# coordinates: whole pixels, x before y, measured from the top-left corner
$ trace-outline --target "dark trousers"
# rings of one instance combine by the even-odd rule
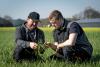
[[[55,54],[49,57],[52,59],[62,60],[66,60],[74,62],[78,60],[78,61],[82,61],[82,62],[86,60],[89,60],[91,57],[85,50],[80,47],[71,47],[67,49],[66,50],[66,54],[63,53],[63,49],[60,49],[58,52],[59,54],[63,56],[63,57],[57,56],[57,54]],[[65,55],[66,56],[64,56],[64,55]]]
[[[77,47],[75,47],[71,49],[73,50],[71,51],[69,51],[67,55],[68,55],[68,60],[72,61],[76,61],[76,60],[84,62],[82,61],[85,61],[90,60],[91,56],[91,55],[88,54],[85,50],[80,47],[81,48]]]
[[[17,46],[14,51],[13,55],[13,59],[17,62],[21,62],[23,60],[27,60],[32,61],[36,59],[36,57],[33,51],[33,49],[29,48],[24,48]]]

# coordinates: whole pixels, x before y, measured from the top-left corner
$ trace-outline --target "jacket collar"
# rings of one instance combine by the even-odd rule
[[[67,26],[69,22],[68,20],[64,19],[64,21],[62,23],[60,28],[58,29],[61,30],[65,30],[63,29],[67,28]]]

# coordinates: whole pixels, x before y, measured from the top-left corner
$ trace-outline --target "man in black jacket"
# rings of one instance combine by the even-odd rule
[[[40,23],[39,19],[40,15],[36,12],[31,12],[28,17],[25,23],[21,26],[16,29],[16,37],[15,35],[16,38],[15,39],[16,47],[14,51],[13,58],[18,62],[24,60],[35,60],[36,58],[35,51],[37,48],[38,44],[41,44],[39,43],[43,44],[45,41],[45,39],[43,31],[41,30],[37,27],[38,23],[39,21]]]

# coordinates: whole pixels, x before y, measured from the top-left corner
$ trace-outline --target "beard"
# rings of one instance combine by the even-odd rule
[[[30,25],[32,26],[28,26],[28,29],[31,30],[36,29],[38,27],[36,26]]]
[[[36,29],[38,27],[36,26],[32,26],[31,25],[30,30]]]

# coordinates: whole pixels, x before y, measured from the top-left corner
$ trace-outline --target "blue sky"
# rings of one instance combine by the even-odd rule
[[[79,13],[85,9],[86,7],[91,6],[91,7],[96,9],[96,10],[100,11],[100,6],[99,8],[100,0],[0,0],[0,16],[2,17],[6,15],[8,15],[15,19],[19,18],[24,19],[26,19],[29,13],[33,11],[35,11],[39,13],[41,17],[41,18],[45,18],[48,17],[49,13],[52,13],[50,12],[56,9],[61,11],[64,17],[68,18],[71,17],[76,14]]]

